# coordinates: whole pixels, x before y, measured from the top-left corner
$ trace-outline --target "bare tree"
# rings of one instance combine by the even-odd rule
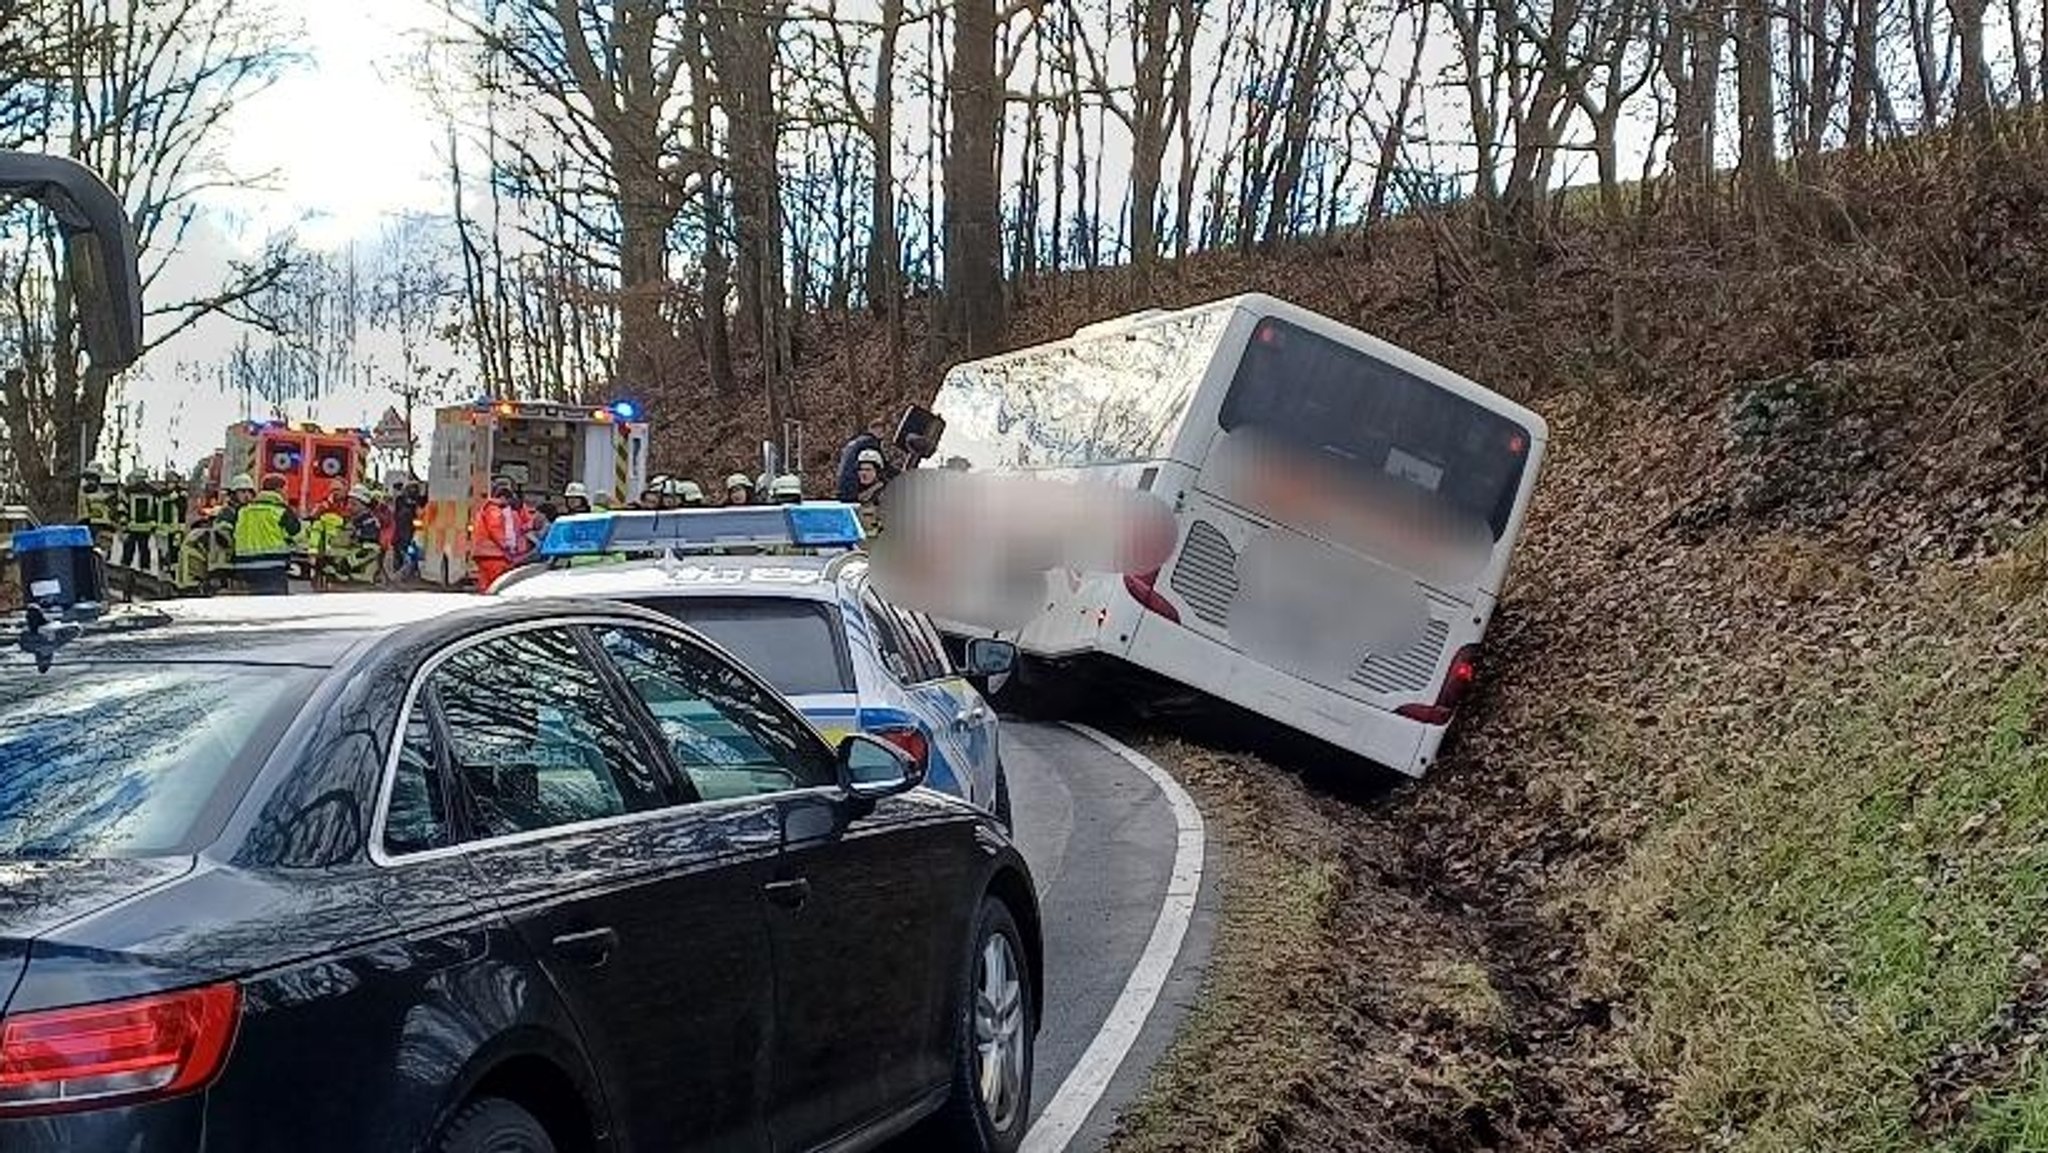
[[[947,80],[951,117],[945,164],[945,291],[947,320],[940,357],[982,354],[994,350],[1006,324],[1001,234],[1000,182],[996,166],[997,139],[1002,127],[1003,101],[996,70],[997,0],[960,0],[954,5],[953,52]]]
[[[291,60],[264,11],[240,0],[48,0],[35,8],[45,22],[41,33],[67,49],[34,86],[34,146],[74,158],[100,174],[128,205],[143,259],[142,284],[146,301],[156,297],[168,262],[183,245],[206,192],[232,180],[218,163],[217,148],[228,115],[243,99],[267,86]],[[90,364],[81,346],[69,269],[47,218],[18,218],[0,234],[16,295],[16,370],[0,388],[0,410],[30,504],[46,517],[71,513],[75,479],[95,450],[106,422],[111,374]],[[196,297],[159,301],[146,307],[145,356],[213,314],[266,324],[254,301],[292,267],[290,247],[276,243],[252,261],[233,263],[219,288]],[[31,334],[21,327],[33,323],[44,327]]]

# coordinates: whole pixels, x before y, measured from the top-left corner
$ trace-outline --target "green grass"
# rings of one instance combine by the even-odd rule
[[[1913,1122],[1917,1078],[1949,1044],[1976,1041],[2017,989],[2022,954],[2043,948],[2048,915],[2048,751],[2037,729],[2048,695],[2048,669],[2037,659],[2000,670],[1969,631],[1906,644],[1865,671],[1822,664],[1790,677],[1780,701],[1721,727],[1674,816],[1639,844],[1617,882],[1595,900],[1609,915],[1596,943],[1643,1015],[1630,1056],[1670,1090],[1668,1122],[1682,1140],[1762,1153],[1781,1150],[2048,1149],[2048,1069],[2033,1061],[2005,1083],[1975,1086],[1977,1105],[1959,1129],[1923,1133]],[[1646,789],[1678,752],[1635,737],[1629,765]],[[1631,739],[1609,734],[1591,742],[1604,749]]]

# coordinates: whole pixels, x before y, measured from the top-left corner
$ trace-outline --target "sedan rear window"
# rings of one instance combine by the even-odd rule
[[[820,602],[767,598],[653,598],[638,602],[692,626],[723,647],[786,696],[853,692],[851,673],[844,655],[834,608]]]
[[[144,857],[189,852],[199,822],[232,770],[262,754],[311,689],[316,674],[310,670],[206,664],[140,665],[78,664],[38,673],[25,669],[0,670],[0,859]]]

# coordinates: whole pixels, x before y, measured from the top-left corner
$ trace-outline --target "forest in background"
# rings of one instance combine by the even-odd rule
[[[1112,274],[1134,304],[1173,294],[1166,263],[1205,254],[1269,255],[1309,237],[1343,238],[1369,254],[1396,217],[1430,236],[1429,277],[1445,300],[1495,284],[1524,293],[1560,251],[1566,214],[1598,218],[1608,352],[1623,364],[1650,354],[1636,307],[1644,243],[1677,227],[1719,243],[1779,250],[1853,234],[1856,211],[1834,192],[1838,169],[1934,131],[2034,108],[2048,85],[2048,11],[2022,0],[1104,0],[963,1],[421,0],[419,51],[392,67],[443,119],[448,205],[384,255],[307,252],[286,234],[210,291],[153,304],[151,380],[234,389],[274,407],[359,381],[365,334],[458,349],[457,368],[398,367],[381,382],[411,403],[482,394],[641,399],[680,451],[710,452],[694,430],[708,424],[787,440],[810,428],[809,457],[845,435],[839,394],[927,392],[943,364],[1025,338],[1032,301]],[[266,0],[12,0],[0,8],[0,144],[64,152],[104,172],[128,200],[153,268],[184,240],[208,189],[261,176],[222,168],[220,139],[235,107],[314,51]],[[0,337],[19,369],[0,398],[13,474],[42,502],[58,501],[107,428],[112,382],[81,363],[43,222],[11,218],[0,232],[9,314]],[[200,316],[232,315],[251,335],[226,365],[165,364],[161,346]],[[847,358],[853,328],[882,333],[880,358]]]

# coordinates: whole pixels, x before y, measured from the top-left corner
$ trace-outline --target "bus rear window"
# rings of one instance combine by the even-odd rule
[[[1276,318],[1262,319],[1240,362],[1220,413],[1223,430],[1249,429],[1344,462],[1366,478],[1448,506],[1454,513],[1488,525],[1495,541],[1504,533],[1520,486],[1529,448],[1528,431],[1512,420],[1370,355]]]

